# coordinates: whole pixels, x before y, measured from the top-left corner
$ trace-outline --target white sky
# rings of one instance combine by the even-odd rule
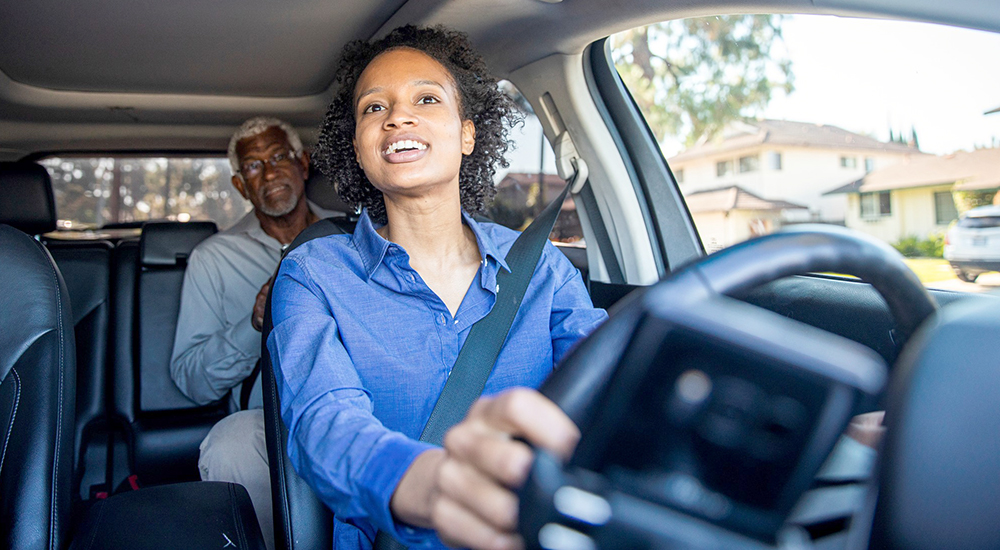
[[[1000,106],[1000,34],[921,23],[853,19],[824,16],[795,16],[784,19],[782,28],[795,79],[795,91],[787,97],[778,94],[763,113],[763,117],[837,125],[848,130],[872,135],[881,140],[888,140],[889,127],[907,134],[914,126],[922,150],[939,154],[991,144],[994,137],[1000,147],[1000,113],[983,115],[987,111]]]

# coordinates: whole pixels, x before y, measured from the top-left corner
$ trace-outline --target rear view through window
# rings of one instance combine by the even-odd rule
[[[149,220],[212,220],[222,229],[229,226],[250,210],[250,204],[237,193],[231,183],[231,170],[227,159],[220,157],[51,157],[39,162],[48,169],[52,180],[60,229],[76,230],[118,226]]]

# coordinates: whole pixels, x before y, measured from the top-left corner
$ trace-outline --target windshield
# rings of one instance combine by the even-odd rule
[[[1000,35],[921,23],[819,16],[761,14],[721,16],[669,21],[625,31],[610,38],[612,60],[654,135],[684,198],[707,253],[798,223],[838,224],[871,235],[896,247],[926,285],[972,292],[1000,286],[1000,274],[984,275],[976,286],[959,280],[944,256],[946,232],[966,211],[998,202],[1000,163],[1000,74],[991,63],[1000,53]]]

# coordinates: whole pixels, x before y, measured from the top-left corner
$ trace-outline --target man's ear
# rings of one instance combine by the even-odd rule
[[[238,175],[234,175],[231,180],[233,185],[241,195],[244,199],[248,199],[246,185],[242,178]]]
[[[469,155],[474,151],[475,143],[475,137],[476,131],[474,123],[472,120],[464,120],[462,123],[462,155]]]

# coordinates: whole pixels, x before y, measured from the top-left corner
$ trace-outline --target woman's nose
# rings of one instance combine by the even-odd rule
[[[405,126],[411,126],[416,124],[416,118],[409,106],[403,103],[397,103],[390,107],[389,115],[385,119],[386,126],[392,128],[397,128]]]

